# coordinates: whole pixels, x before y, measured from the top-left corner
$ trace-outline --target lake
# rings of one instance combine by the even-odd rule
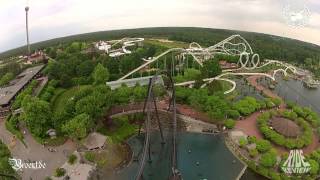
[[[184,180],[203,180],[207,179],[222,180],[234,180],[240,173],[244,166],[228,149],[226,146],[222,135],[201,134],[197,133],[179,132],[177,139],[177,163],[178,168],[181,173]],[[169,179],[171,168],[172,147],[171,149],[171,137],[170,133],[165,133],[166,144],[161,146],[159,133],[155,132],[150,135],[154,141],[151,145],[152,162],[150,164],[147,160],[144,172],[144,179],[149,180],[160,180]],[[134,179],[138,168],[138,161],[133,161],[129,166],[121,170],[117,175],[117,179],[121,180]],[[132,149],[135,157],[140,156],[144,139],[144,136],[135,136],[128,140],[128,143]]]

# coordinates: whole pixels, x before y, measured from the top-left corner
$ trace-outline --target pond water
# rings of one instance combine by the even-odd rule
[[[274,91],[275,92],[281,97],[286,100],[292,101],[295,102],[301,106],[305,106],[311,108],[319,114],[320,114],[320,107],[319,109],[320,101],[320,87],[317,89],[311,89],[304,87],[302,82],[297,80],[291,79],[287,81],[282,79],[276,80],[279,82],[276,86],[276,87]]]
[[[235,101],[237,101],[247,96],[251,96],[257,99],[261,100],[265,97],[263,95],[254,89],[254,87],[248,85],[247,82],[245,82],[243,78],[238,78],[233,80],[237,83],[236,90],[239,93]]]
[[[183,132],[179,132],[177,139],[177,166],[181,173],[184,180],[203,180],[207,179],[222,180],[234,180],[240,173],[244,166],[228,149],[224,143],[224,138],[220,135],[214,135],[193,133]],[[144,172],[144,179],[149,180],[165,180],[169,178],[171,169],[171,149],[171,137],[169,133],[165,133],[166,144],[161,146],[159,133],[155,132],[151,136],[154,140],[152,144],[151,143],[152,161],[150,164],[147,160]],[[125,180],[130,179],[134,179],[138,168],[138,161],[133,161],[129,166],[121,170],[114,179]],[[128,140],[128,142],[134,153],[134,159],[141,154],[144,137],[142,136],[135,136]]]

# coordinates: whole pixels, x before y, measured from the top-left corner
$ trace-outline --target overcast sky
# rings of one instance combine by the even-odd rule
[[[241,30],[259,32],[289,37],[313,43],[320,45],[320,0],[29,0],[30,9],[29,14],[30,39],[31,43],[68,35],[97,31],[130,28],[170,26],[192,26]],[[26,43],[25,30],[25,13],[24,8],[27,4],[27,0],[0,0],[0,52],[24,45]],[[303,4],[307,5],[310,11],[310,19],[305,27],[299,28],[293,28],[287,24],[283,15],[283,9],[288,2],[305,2]]]

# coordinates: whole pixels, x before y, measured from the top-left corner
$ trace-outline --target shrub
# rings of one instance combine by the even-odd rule
[[[259,103],[255,98],[251,97],[248,96],[243,99],[239,101],[234,104],[235,109],[241,114],[246,116],[251,114],[257,110],[261,108]]]
[[[291,101],[287,101],[289,102],[286,102],[288,108],[291,109],[295,106],[295,103]]]
[[[247,145],[247,143],[248,143],[246,138],[245,137],[241,137],[239,140],[239,146],[241,147],[245,147],[243,146]]]
[[[265,101],[258,101],[259,105],[260,103],[260,108],[262,109],[266,109],[267,107],[267,105]]]
[[[250,136],[247,138],[249,143],[252,144],[252,143],[256,143],[257,139],[255,136]]]
[[[77,156],[73,154],[71,155],[70,155],[68,159],[68,163],[72,165],[76,162],[77,158]]]
[[[229,115],[227,116],[233,119],[238,119],[240,117],[240,113],[236,110],[228,110],[227,114]]]
[[[85,154],[85,159],[91,162],[94,162],[95,157],[93,153],[87,152]]]
[[[265,98],[264,101],[265,103],[267,108],[272,108],[276,105],[275,104],[270,98]]]
[[[57,177],[61,177],[65,175],[66,171],[64,168],[57,168],[55,171],[55,176]]]
[[[266,168],[262,166],[257,166],[257,172],[262,175],[266,177],[268,176],[269,172],[270,171]]]
[[[276,153],[274,151],[270,151],[265,153],[261,156],[260,160],[260,164],[265,167],[268,168],[274,167],[274,165],[275,165],[277,161],[276,157]]]
[[[293,109],[294,112],[298,114],[298,116],[303,117],[303,119],[306,115],[306,114],[301,107],[297,106],[294,106]]]
[[[258,149],[250,149],[249,151],[249,155],[254,158],[255,157],[260,153],[256,150]]]
[[[310,154],[310,158],[315,160],[319,162],[320,162],[320,150],[316,150],[314,151]]]
[[[310,172],[308,172],[312,175],[314,175],[318,174],[319,169],[319,165],[318,162],[317,162],[314,160],[310,159],[309,161],[311,168]]]
[[[269,174],[270,178],[273,180],[281,180],[280,174],[277,173],[271,170],[270,169]]]
[[[226,128],[230,129],[234,128],[234,127],[236,123],[235,121],[231,119],[226,119],[228,120],[225,120],[224,124],[226,127]]]
[[[281,180],[290,180],[290,176],[289,178],[288,175],[284,173],[282,173],[280,174]]]
[[[281,104],[282,100],[279,98],[273,98],[271,99],[273,103],[277,106],[279,106]]]
[[[256,147],[258,151],[263,153],[266,152],[271,149],[271,143],[267,140],[257,140],[256,145]]]

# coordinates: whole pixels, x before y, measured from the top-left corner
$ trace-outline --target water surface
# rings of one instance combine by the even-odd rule
[[[179,132],[177,139],[177,166],[181,173],[184,180],[202,180],[206,179],[211,180],[234,180],[240,173],[244,166],[228,149],[224,143],[224,138],[220,135],[213,135],[193,133],[183,132]],[[150,137],[154,140],[151,144],[151,155],[152,163],[146,162],[144,173],[144,179],[151,180],[164,180],[170,177],[172,154],[171,133],[165,133],[166,144],[162,145],[161,144],[160,136],[158,132],[154,132]],[[121,180],[134,179],[138,168],[138,161],[133,161],[129,166],[120,171],[116,178]],[[140,156],[143,145],[144,136],[135,136],[128,140],[128,143],[132,149],[135,157]]]

